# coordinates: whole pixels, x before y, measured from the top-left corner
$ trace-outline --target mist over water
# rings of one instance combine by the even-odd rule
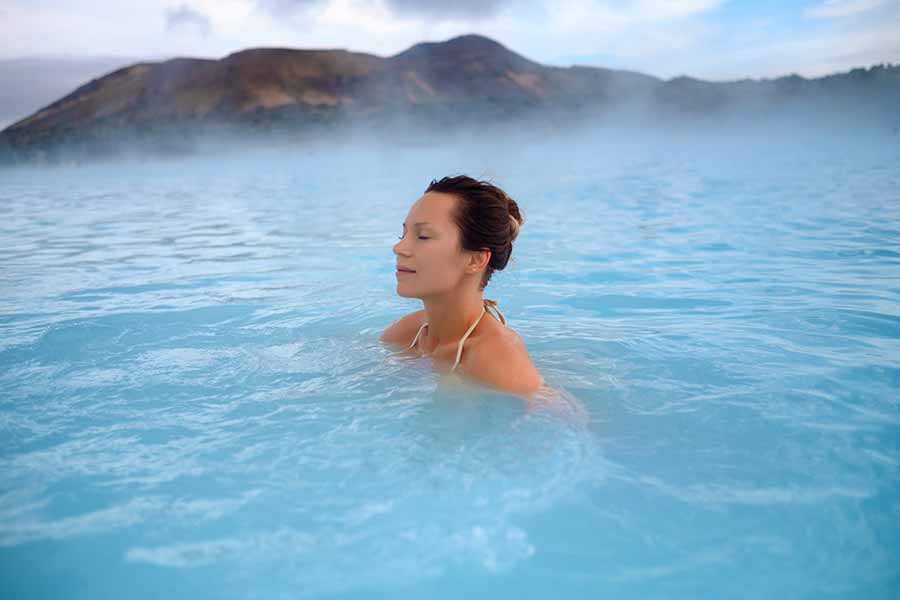
[[[567,133],[525,125],[460,133],[452,128],[385,139],[359,130],[337,141],[267,147],[215,144],[196,156],[1,170],[0,180],[0,596],[22,598],[158,597],[516,597],[893,598],[900,583],[897,553],[900,536],[900,308],[900,143],[884,122],[867,125],[809,118],[710,122],[705,126],[593,126]],[[494,275],[484,295],[495,300],[549,384],[588,415],[582,422],[548,410],[527,412],[518,398],[442,382],[426,359],[399,356],[376,340],[384,327],[422,304],[396,295],[393,247],[408,209],[432,179],[460,173],[493,181],[514,196],[526,217],[508,268]]]

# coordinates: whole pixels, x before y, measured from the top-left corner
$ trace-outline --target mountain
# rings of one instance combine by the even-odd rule
[[[499,122],[546,119],[558,125],[574,125],[592,117],[632,109],[650,123],[669,118],[702,117],[729,110],[765,110],[814,102],[817,108],[867,107],[896,112],[900,89],[900,67],[879,66],[811,80],[796,76],[760,81],[709,82],[687,77],[664,80],[634,72],[582,66],[558,67],[536,63],[481,35],[464,35],[441,42],[423,42],[389,58],[339,49],[254,48],[234,53],[218,60],[183,58],[132,64],[95,79],[0,132],[0,154],[13,161],[59,157],[64,154],[115,155],[131,145],[160,152],[179,151],[204,135],[227,132],[242,138],[271,135],[295,140],[349,126],[389,132],[398,127],[475,126]]]
[[[34,57],[0,60],[0,129],[20,120],[33,111],[35,107],[45,106],[89,80],[110,72],[115,69],[136,62],[135,57],[113,56],[75,57],[59,56],[36,56]]]

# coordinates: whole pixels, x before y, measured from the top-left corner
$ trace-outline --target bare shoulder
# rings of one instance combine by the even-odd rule
[[[385,329],[379,339],[382,342],[401,345],[410,343],[413,337],[418,329],[424,321],[425,310],[422,309],[408,314],[395,321]]]
[[[463,366],[466,374],[490,386],[506,392],[527,396],[538,390],[543,383],[543,379],[533,364],[524,343],[518,333],[506,326],[495,335],[480,340],[469,349]]]

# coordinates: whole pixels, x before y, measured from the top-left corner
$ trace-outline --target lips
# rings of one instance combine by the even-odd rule
[[[402,272],[406,272],[415,273],[415,271],[398,265],[397,267],[397,271]]]

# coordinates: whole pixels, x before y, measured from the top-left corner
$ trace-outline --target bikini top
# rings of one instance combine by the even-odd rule
[[[453,372],[459,363],[464,343],[467,338],[477,325],[485,313],[488,307],[492,308],[495,313],[499,316],[499,320],[505,325],[506,323],[505,319],[497,307],[497,301],[488,299],[483,299],[483,305],[482,310],[479,316],[468,329],[458,343],[458,347],[456,355],[456,359],[450,371]],[[410,346],[406,349],[412,349],[415,345],[421,332],[429,324],[425,322],[420,327]]]

